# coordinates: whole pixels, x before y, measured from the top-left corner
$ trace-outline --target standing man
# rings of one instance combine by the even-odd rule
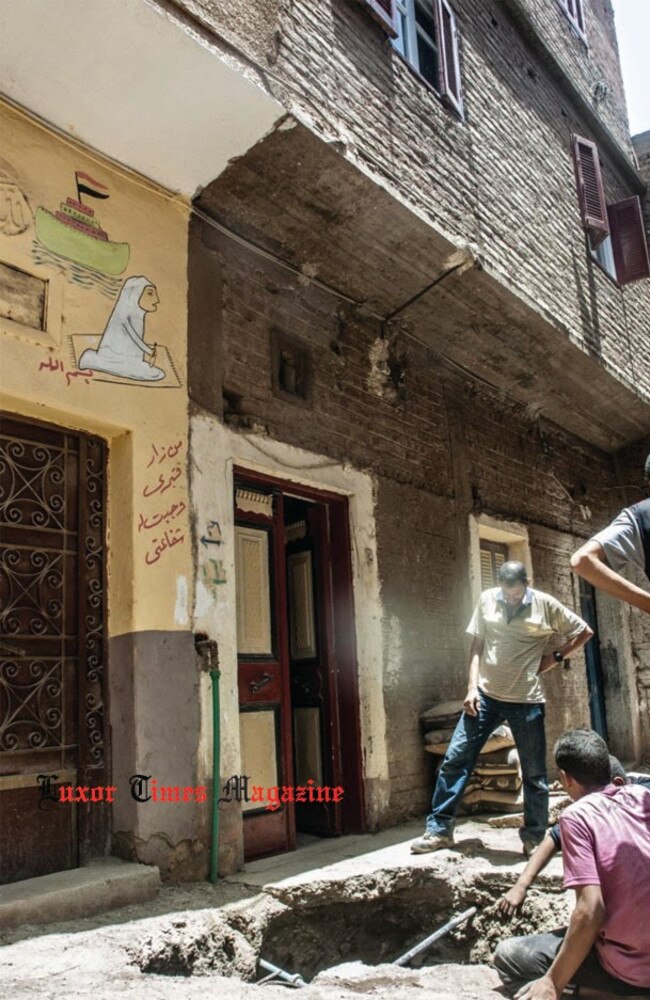
[[[560,819],[565,888],[574,888],[577,901],[567,929],[501,941],[493,961],[503,981],[514,990],[519,1000],[558,1000],[569,983],[599,991],[611,997],[650,993],[650,844],[650,792],[642,786],[630,784],[616,786],[610,782],[610,762],[607,746],[599,735],[589,730],[574,730],[562,735],[555,745],[555,758],[561,782],[572,801]]]
[[[525,853],[528,857],[545,836],[548,819],[548,792],[544,719],[544,695],[539,678],[583,646],[594,633],[585,622],[550,595],[530,588],[525,565],[510,560],[501,566],[498,573],[499,586],[482,593],[467,630],[472,637],[470,653],[468,691],[463,705],[464,711],[457,725],[439,772],[424,835],[411,843],[411,853],[420,854],[452,846],[455,818],[465,787],[479,755],[494,728],[506,721],[510,726],[522,766],[524,801],[524,827],[519,831]],[[542,655],[547,643],[553,635],[565,637],[565,643],[555,652]]]
[[[570,561],[572,569],[595,587],[650,614],[650,593],[624,578],[621,574],[630,564],[639,567],[650,579],[650,497],[622,510],[610,525],[595,535],[573,554]],[[650,490],[650,454],[644,463],[644,479],[646,490]]]

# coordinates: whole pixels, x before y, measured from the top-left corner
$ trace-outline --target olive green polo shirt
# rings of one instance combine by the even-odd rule
[[[483,591],[467,629],[469,634],[485,641],[480,663],[478,687],[486,694],[495,699],[510,702],[533,703],[546,701],[537,671],[549,639],[554,635],[569,640],[574,639],[588,626],[582,619],[550,595],[527,587],[524,598],[512,619],[508,623],[507,607],[500,587]]]

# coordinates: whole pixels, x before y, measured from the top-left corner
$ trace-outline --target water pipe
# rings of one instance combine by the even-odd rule
[[[426,950],[436,941],[443,937],[450,931],[475,915],[477,911],[476,907],[472,907],[453,918],[435,932],[395,960],[392,964],[402,966],[408,963],[413,957]]]
[[[287,984],[298,988],[306,986],[301,974],[291,974],[265,960],[260,957],[259,962],[260,967],[271,974],[258,982],[257,985],[268,982],[274,979],[278,979]]]
[[[212,832],[210,866],[210,880],[213,885],[218,879],[219,814],[218,804],[220,787],[220,679],[221,673],[219,669],[210,668],[212,691],[213,719],[213,757],[212,780]]]

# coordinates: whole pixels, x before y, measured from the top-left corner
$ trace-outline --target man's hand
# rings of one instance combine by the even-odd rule
[[[557,666],[558,664],[552,652],[551,654],[546,654],[541,658],[540,665],[538,669],[538,676]]]
[[[479,712],[480,702],[480,696],[477,688],[469,688],[463,704],[463,709],[465,713],[473,717],[477,716]]]
[[[549,976],[544,977],[527,984],[518,991],[515,995],[515,1000],[559,1000],[560,995]]]
[[[516,884],[502,896],[498,903],[498,910],[502,916],[510,917],[522,906],[527,894],[527,889]]]

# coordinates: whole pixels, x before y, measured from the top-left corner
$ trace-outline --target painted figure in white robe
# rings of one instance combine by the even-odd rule
[[[123,285],[97,349],[86,349],[79,359],[79,367],[140,381],[159,381],[165,377],[165,371],[155,366],[156,344],[146,344],[144,338],[145,314],[156,311],[159,301],[156,286],[144,276],[135,276],[127,279]]]

